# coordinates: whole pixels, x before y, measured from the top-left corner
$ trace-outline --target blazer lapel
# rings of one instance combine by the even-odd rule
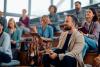
[[[63,32],[61,35],[58,46],[58,48],[62,48],[65,42],[68,32]]]
[[[72,34],[68,44],[68,49],[69,51],[71,47],[72,48],[74,44],[73,45],[75,38],[74,40],[76,31],[75,29],[75,32]]]

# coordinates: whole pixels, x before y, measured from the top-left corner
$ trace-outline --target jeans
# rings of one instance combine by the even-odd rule
[[[97,49],[97,45],[96,40],[94,40],[86,36],[84,36],[85,42],[85,43],[82,53],[83,59],[88,49],[96,50]]]

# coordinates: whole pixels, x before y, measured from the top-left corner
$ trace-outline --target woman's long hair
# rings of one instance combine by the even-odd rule
[[[10,28],[9,24],[12,20],[14,24],[15,29],[16,27],[16,23],[14,19],[15,18],[10,18],[8,22],[8,28]]]
[[[94,22],[98,21],[98,19],[96,11],[94,8],[88,8],[93,12],[94,16],[92,20]]]

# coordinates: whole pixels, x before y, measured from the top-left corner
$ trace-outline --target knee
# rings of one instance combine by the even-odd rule
[[[69,56],[64,56],[63,60],[61,61],[67,62],[69,60],[69,57],[68,59]],[[67,60],[67,61],[66,61],[66,60]]]
[[[65,63],[74,62],[76,62],[76,59],[72,57],[69,56],[65,56],[62,61]]]
[[[7,63],[11,62],[11,58],[9,57],[5,57],[4,59],[5,61],[3,62]]]

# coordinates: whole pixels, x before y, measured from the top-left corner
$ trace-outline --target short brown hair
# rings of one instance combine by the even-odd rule
[[[81,2],[80,1],[76,1],[75,4],[78,3],[81,5]]]
[[[57,11],[57,7],[55,5],[51,5],[50,7],[49,5],[49,12],[52,6],[54,9],[55,14]]]
[[[78,21],[77,17],[73,16],[75,15],[70,14],[66,16],[70,16],[72,19],[72,21],[75,25],[75,27],[79,27],[78,26],[79,21]]]

